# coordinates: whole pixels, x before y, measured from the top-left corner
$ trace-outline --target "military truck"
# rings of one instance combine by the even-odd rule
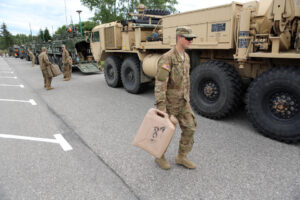
[[[107,84],[112,87],[123,85],[126,90],[131,93],[137,93],[141,91],[143,84],[153,81],[157,71],[157,64],[162,54],[166,52],[176,44],[176,26],[190,26],[197,37],[192,43],[188,52],[191,61],[191,105],[196,112],[205,117],[215,119],[220,119],[230,115],[239,108],[241,104],[245,103],[248,116],[254,127],[264,135],[274,139],[286,142],[298,142],[300,138],[300,49],[300,0],[261,0],[242,4],[234,2],[230,4],[172,15],[162,16],[147,14],[143,7],[138,7],[138,14],[131,14],[137,18],[131,20],[111,22],[94,27],[92,31],[92,38],[91,47],[94,58],[99,62],[104,61],[104,73]],[[159,21],[152,24],[152,19],[162,19]]]
[[[14,51],[13,53],[13,47],[9,47],[8,52],[9,57],[13,56]]]
[[[19,53],[19,57],[20,59],[24,59],[26,55],[25,54],[25,50],[24,45],[20,45]]]
[[[18,45],[14,45],[13,48],[13,54],[15,58],[19,58],[20,52],[20,47]]]
[[[62,52],[61,45],[66,45],[66,49],[68,50],[71,57],[72,57],[73,63],[72,67],[77,67],[81,72],[86,73],[99,72],[98,66],[96,62],[93,58],[90,48],[89,42],[86,37],[82,36],[76,31],[74,27],[69,27],[64,34],[58,35],[54,35],[52,40],[46,45],[47,49],[47,53],[51,62],[58,64],[63,72],[62,65]]]

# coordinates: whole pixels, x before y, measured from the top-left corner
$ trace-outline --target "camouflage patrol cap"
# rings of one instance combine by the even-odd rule
[[[46,49],[46,47],[42,47],[42,51],[45,51]]]
[[[197,37],[193,34],[192,33],[192,29],[186,26],[181,26],[177,27],[176,31],[176,35],[180,35],[186,38],[195,38]]]

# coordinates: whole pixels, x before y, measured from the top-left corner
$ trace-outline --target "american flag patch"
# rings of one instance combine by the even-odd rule
[[[162,68],[168,71],[170,71],[169,65],[165,64],[164,65],[163,63]]]

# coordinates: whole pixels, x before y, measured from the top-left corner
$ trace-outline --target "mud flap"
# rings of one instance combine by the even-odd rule
[[[100,72],[100,71],[96,63],[79,63],[74,66],[78,67],[81,72],[86,73]]]

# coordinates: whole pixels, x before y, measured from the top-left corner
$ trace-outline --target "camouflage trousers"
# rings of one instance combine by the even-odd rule
[[[190,103],[183,99],[178,101],[178,104],[167,105],[167,111],[169,115],[173,115],[178,119],[180,128],[182,129],[181,138],[179,144],[179,149],[178,153],[185,155],[189,153],[192,149],[194,142],[194,134],[197,123],[196,122],[194,114],[191,108]]]
[[[45,70],[42,70],[42,72],[44,80],[44,87],[46,88],[50,88],[51,87],[52,77],[49,77],[47,69],[43,69]]]
[[[31,60],[32,60],[32,67],[34,67],[35,63],[35,57],[33,56]]]
[[[63,72],[64,78],[71,78],[72,70],[72,66],[68,64],[64,64],[63,66],[64,74]]]

